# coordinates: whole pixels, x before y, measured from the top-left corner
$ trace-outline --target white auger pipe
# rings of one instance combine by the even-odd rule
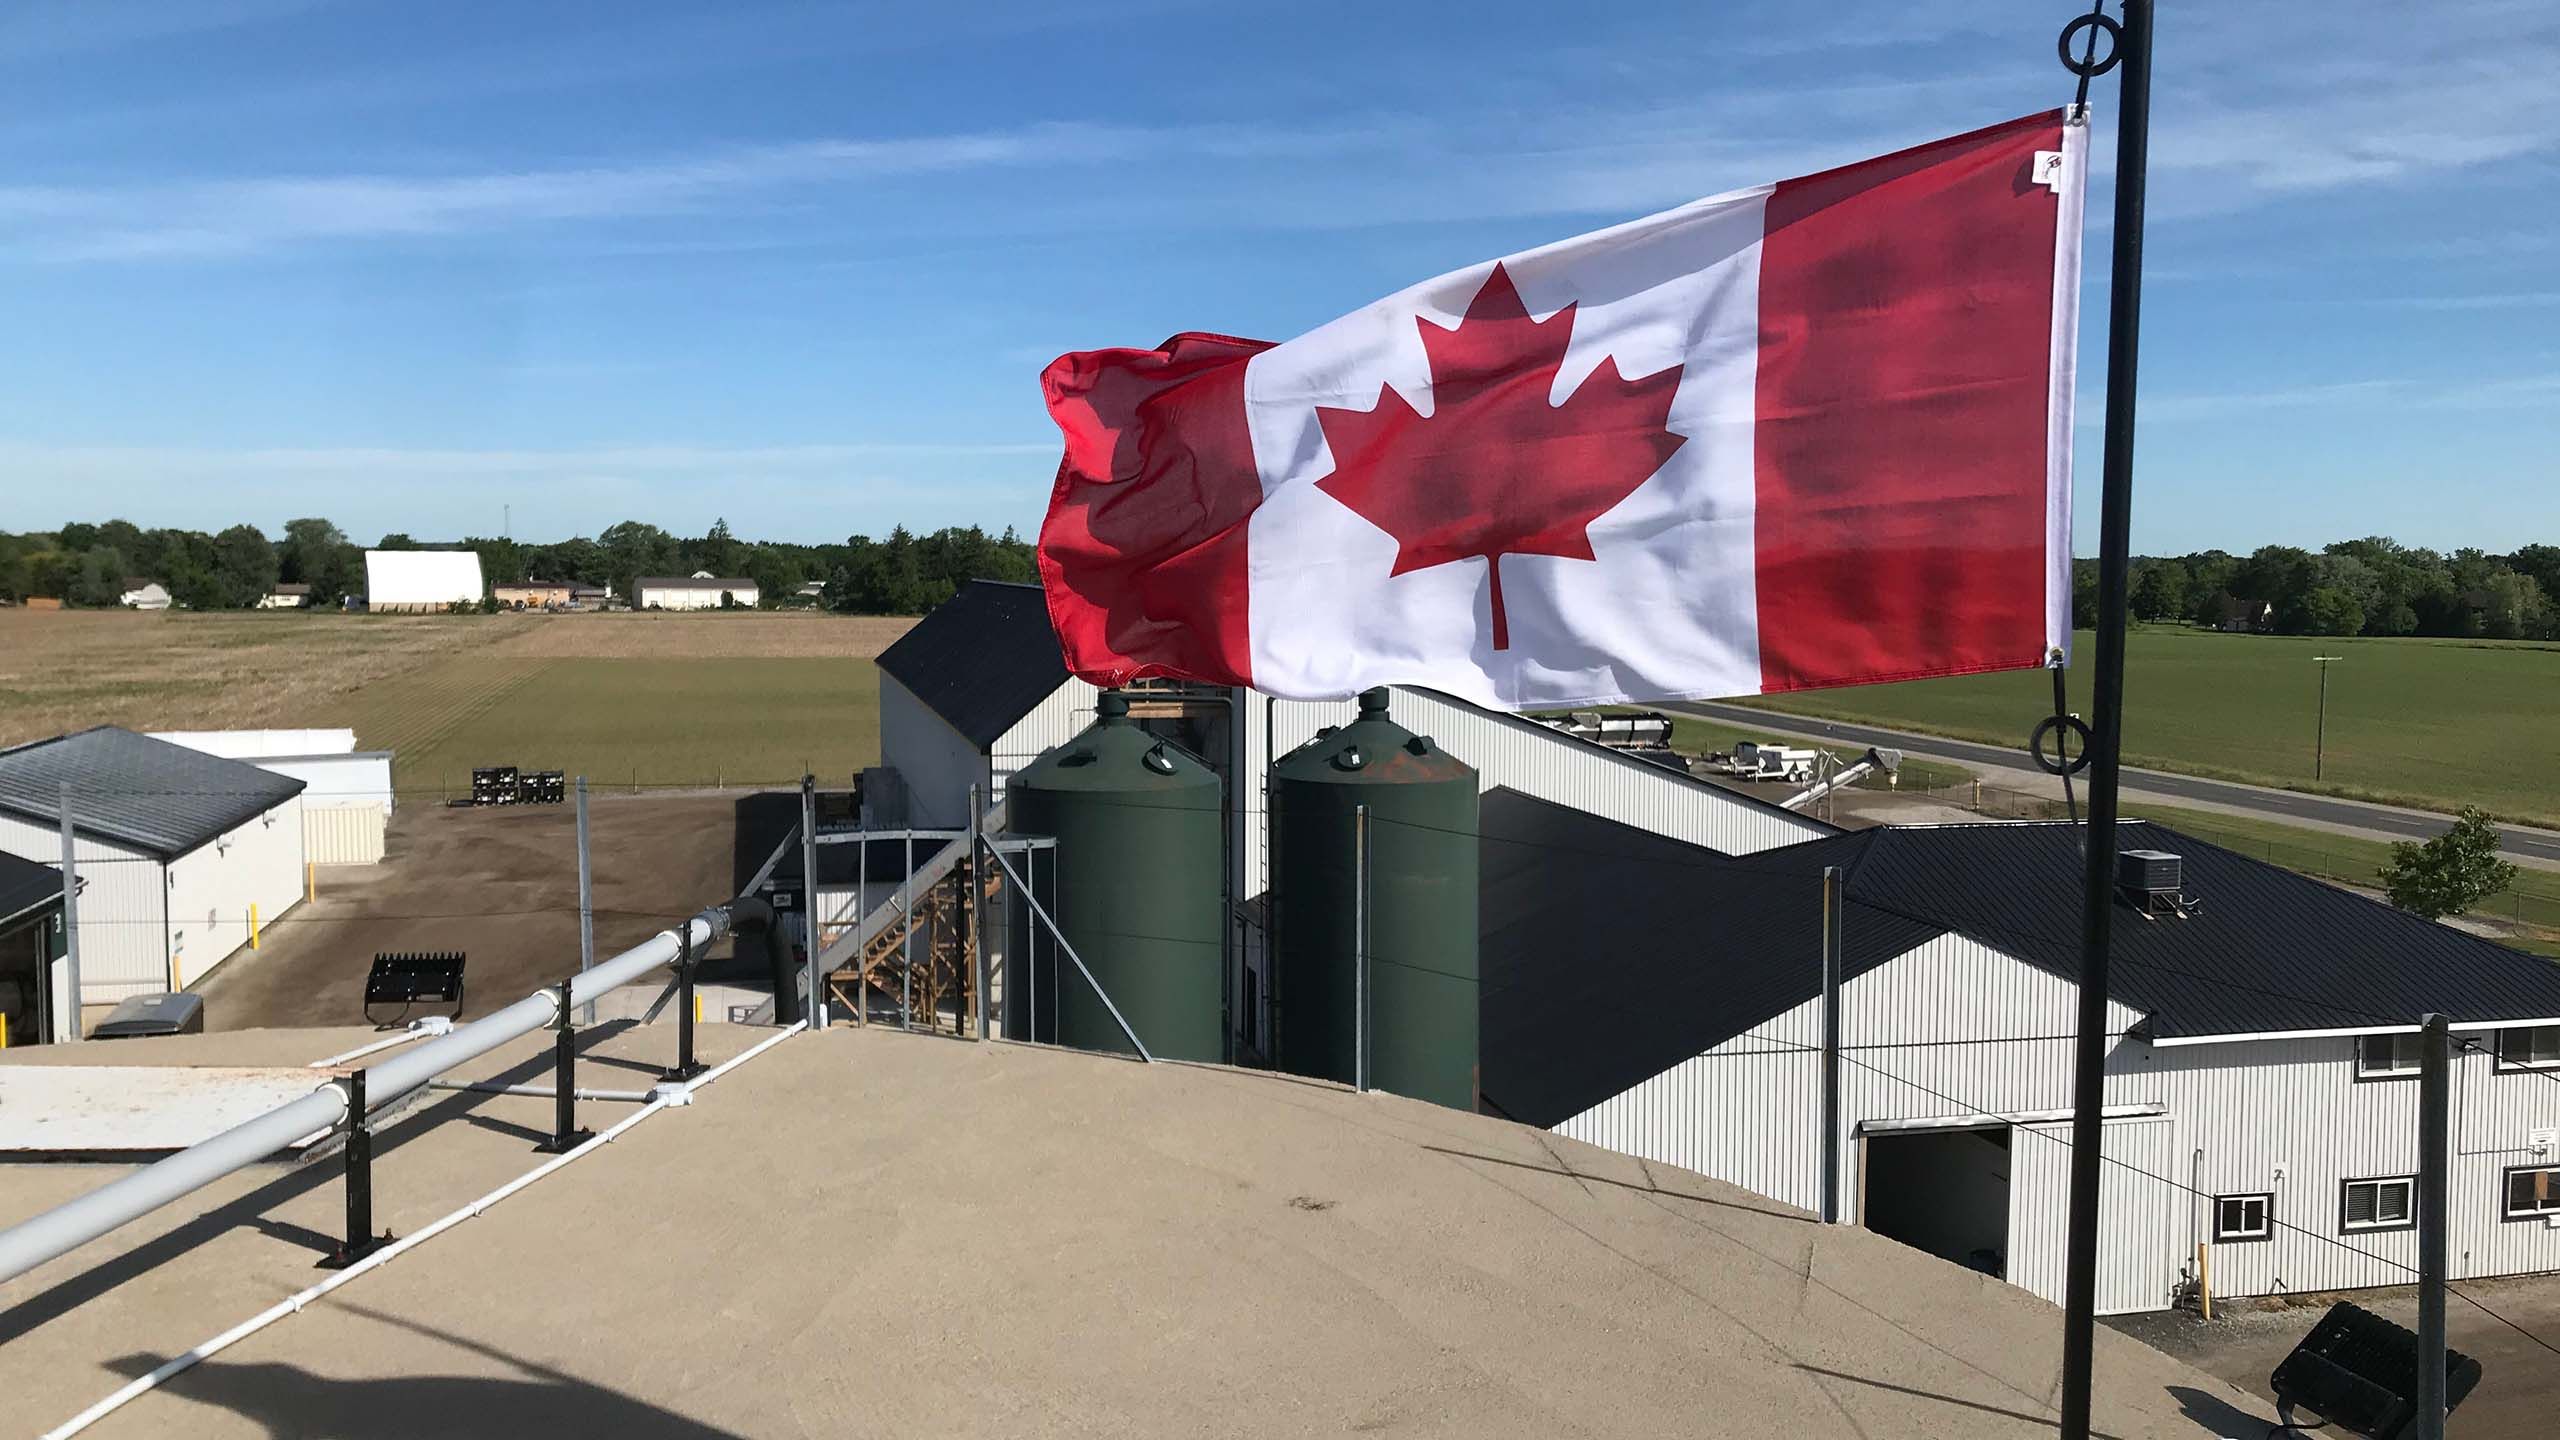
[[[307,1095],[0,1232],[0,1282],[5,1282],[311,1135],[335,1128],[347,1111],[347,1091],[334,1080]],[[498,1012],[367,1068],[368,1101],[378,1106],[425,1084],[428,1080],[552,1022],[557,1013],[557,988],[538,992]],[[582,1004],[678,957],[678,932],[670,928],[572,981],[572,1004]],[[697,952],[729,928],[726,907],[708,910],[684,923]]]

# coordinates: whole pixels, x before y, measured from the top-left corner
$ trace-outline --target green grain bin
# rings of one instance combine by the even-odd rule
[[[1223,1060],[1223,925],[1221,781],[1198,758],[1130,721],[1126,697],[1105,692],[1094,724],[1012,776],[1007,787],[1008,827],[1019,833],[1056,837],[1054,884],[1039,887],[1067,942],[1156,1059]],[[1051,966],[1044,936],[1040,951],[1040,1038],[1078,1048],[1134,1054],[1111,1013],[1062,952]]]
[[[1363,692],[1357,721],[1311,740],[1276,763],[1271,771],[1275,1052],[1283,1070],[1350,1083],[1355,1079],[1358,879],[1354,856],[1356,807],[1369,807],[1370,1082],[1373,1087],[1466,1110],[1477,1109],[1479,790],[1475,770],[1388,719],[1386,690]]]

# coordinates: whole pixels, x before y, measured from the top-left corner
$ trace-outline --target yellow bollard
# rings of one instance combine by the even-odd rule
[[[316,902],[316,863],[306,861],[306,902]]]
[[[8,1021],[5,1013],[0,1013],[0,1050],[8,1049]]]
[[[2210,1261],[2210,1244],[2200,1241],[2197,1246],[2197,1269],[2200,1307],[2200,1318],[2208,1322],[2213,1318],[2209,1267]]]
[[[253,902],[249,907],[249,946],[254,951],[260,947],[260,929],[257,905]]]

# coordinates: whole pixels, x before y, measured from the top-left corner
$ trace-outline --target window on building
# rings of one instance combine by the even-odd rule
[[[2560,1215],[2560,1167],[2515,1168],[2506,1172],[2504,1213],[2510,1219],[2526,1219]]]
[[[2351,1231],[2407,1228],[2414,1224],[2414,1177],[2403,1176],[2346,1181],[2343,1189],[2342,1228]]]
[[[2272,1194],[2217,1196],[2214,1201],[2213,1241],[2220,1242],[2263,1240],[2272,1234]]]
[[[2414,1033],[2371,1034],[2360,1037],[2357,1046],[2357,1076],[2362,1079],[2415,1077],[2419,1073],[2421,1062],[2421,1036]]]
[[[2500,1068],[2560,1068],[2560,1025],[2505,1029],[2498,1032],[2496,1045],[2497,1061]]]

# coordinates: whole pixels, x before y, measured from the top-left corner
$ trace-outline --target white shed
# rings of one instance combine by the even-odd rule
[[[84,1004],[186,987],[217,966],[298,903],[304,894],[303,781],[115,727],[99,727],[0,751],[0,851],[42,863],[59,862],[62,789],[68,784],[82,890],[77,921]]]
[[[718,577],[703,571],[688,577],[638,577],[634,583],[633,606],[641,610],[715,610],[730,606],[753,607],[760,601],[760,591],[754,579],[743,577]]]
[[[393,751],[358,751],[355,731],[344,728],[152,732],[152,737],[209,754],[244,761],[307,785],[301,797],[306,861],[319,865],[376,864],[384,855],[389,815],[397,808],[392,773]]]
[[[399,551],[369,550],[365,552],[368,609],[378,613],[443,612],[456,603],[477,605],[486,594],[479,554],[468,550],[429,550]]]

